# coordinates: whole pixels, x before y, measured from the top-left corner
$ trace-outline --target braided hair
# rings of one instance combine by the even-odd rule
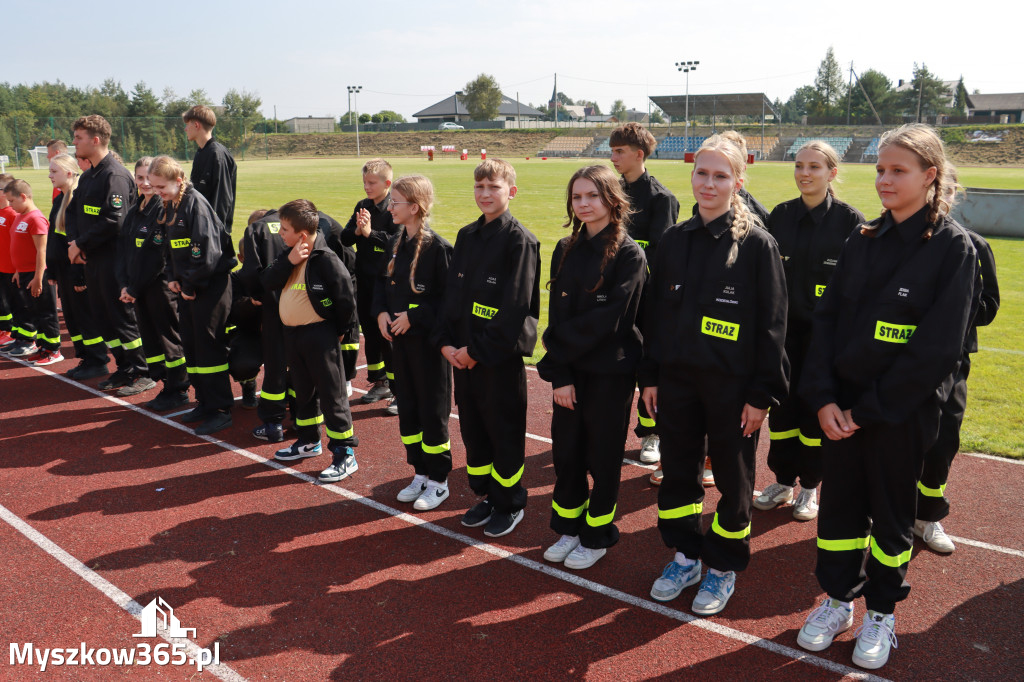
[[[744,139],[734,131],[725,132],[708,137],[695,154],[695,163],[701,154],[708,151],[714,151],[724,156],[729,163],[736,181],[746,181],[746,148]],[[733,191],[730,200],[730,208],[733,212],[733,220],[729,231],[733,240],[726,262],[726,267],[731,267],[738,258],[739,245],[753,226],[760,226],[760,221],[750,210],[737,191]]]
[[[408,175],[399,178],[392,186],[392,193],[397,193],[406,199],[418,208],[417,216],[420,221],[420,228],[413,239],[416,244],[412,262],[410,267],[409,284],[413,293],[418,293],[415,283],[415,273],[423,247],[429,245],[434,235],[427,223],[432,208],[434,197],[433,187],[429,179],[422,175]],[[390,260],[387,267],[388,276],[394,274],[395,260],[403,239],[401,237],[395,240]],[[404,229],[403,234],[408,235],[408,230]]]
[[[170,156],[162,155],[153,159],[149,169],[149,175],[172,181],[182,180],[178,195],[174,200],[163,202],[164,209],[158,223],[167,226],[173,225],[176,221],[179,207],[186,192],[191,187],[191,183],[185,176],[183,169],[177,161]]]

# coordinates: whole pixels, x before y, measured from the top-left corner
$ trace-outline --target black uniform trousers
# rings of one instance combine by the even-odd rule
[[[101,333],[91,312],[88,290],[75,291],[75,281],[70,263],[64,262],[47,274],[58,282],[57,288],[64,320],[78,359],[85,361],[87,364],[105,366],[108,361],[108,353]]]
[[[186,391],[189,383],[186,367],[186,360],[181,338],[177,298],[168,288],[165,276],[161,275],[154,280],[140,293],[135,302],[136,318],[141,336],[150,379],[164,382],[164,391]]]
[[[459,409],[461,435],[467,451],[467,472],[471,489],[478,495],[487,497],[497,512],[514,512],[526,507],[528,493],[521,483],[525,459],[525,438],[527,401],[525,368],[521,356],[514,356],[496,365],[477,364],[472,370],[455,369],[453,373],[455,396]]]
[[[351,381],[351,378],[355,376],[359,349],[359,325],[358,318],[354,318],[349,329],[341,339],[341,351],[342,363],[346,378],[346,381]]]
[[[0,331],[11,332],[13,325],[13,303],[12,299],[16,296],[16,292],[12,278],[12,274],[0,272]]]
[[[711,371],[662,365],[660,369],[658,387],[658,411],[661,442],[661,460],[664,477],[658,496],[658,527],[664,543],[692,560],[702,559],[710,567],[720,571],[743,571],[750,561],[749,537],[758,432],[744,439],[740,425],[748,382],[744,378]],[[707,453],[714,467],[716,485],[721,495],[710,529],[705,533],[702,528],[704,489],[702,482],[705,454],[705,435],[707,439]]]
[[[797,394],[794,389],[789,394],[778,407],[773,407],[768,416],[770,441],[767,463],[779,484],[794,486],[798,478],[803,489],[814,489],[820,484],[822,460],[821,444],[824,437],[816,413]],[[791,377],[790,386],[795,387],[799,384],[811,341],[811,328],[809,324],[790,321],[787,327],[785,349],[791,364]]]
[[[917,511],[916,518],[928,522],[940,521],[948,515],[950,508],[949,502],[945,495],[946,486],[952,462],[960,448],[960,431],[965,414],[967,394],[967,381],[970,371],[971,363],[970,354],[964,353],[959,367],[954,379],[954,384],[949,396],[941,408],[937,442],[925,453],[922,473],[917,488]]]
[[[637,400],[637,423],[633,431],[637,437],[642,439],[650,435],[657,435],[656,424],[656,415],[650,415],[642,399]],[[646,306],[646,297],[647,291],[645,288],[641,293],[641,299],[638,309],[638,313],[636,323],[638,327],[642,328],[643,321],[642,316]],[[640,387],[642,393],[643,387]]]
[[[357,288],[356,295],[358,320],[363,334],[364,348],[367,365],[367,380],[373,382],[394,377],[391,370],[392,356],[391,344],[381,335],[376,317],[372,314],[372,308],[375,278],[365,276],[357,276]]]
[[[179,306],[182,344],[184,348],[189,379],[195,390],[196,398],[200,408],[207,413],[231,411],[234,401],[230,384],[226,332],[226,325],[232,299],[230,277],[226,272],[212,276],[206,288],[196,292],[196,297],[192,300],[181,299]]]
[[[295,394],[295,425],[299,441],[303,443],[320,443],[319,423],[325,424],[329,448],[340,446],[357,446],[358,440],[354,435],[350,410],[345,388],[346,380],[341,362],[339,341],[333,322],[322,321],[312,324],[283,328],[289,379]]]
[[[50,351],[60,350],[60,334],[59,321],[56,305],[56,297],[54,287],[48,282],[48,278],[44,272],[41,294],[37,297],[32,296],[30,286],[35,274],[34,272],[22,272],[17,274],[18,282],[18,294],[21,298],[21,304],[26,311],[25,322],[20,325],[26,335],[32,334],[38,348]]]
[[[90,302],[90,311],[98,329],[115,360],[118,370],[133,376],[146,375],[147,369],[141,339],[136,322],[133,306],[120,301],[121,288],[116,280],[116,254],[112,243],[106,248],[89,252],[85,269],[87,289]]]
[[[281,322],[277,299],[267,296],[261,307],[261,335],[262,357],[264,371],[257,414],[264,423],[282,423],[287,411],[288,372],[284,338],[284,327]]]
[[[239,383],[255,379],[258,375],[262,364],[263,353],[261,335],[257,332],[235,328],[229,336],[229,373],[232,378]]]
[[[452,381],[450,364],[422,335],[395,335],[393,343],[392,367],[397,380],[391,388],[400,405],[399,416],[399,429],[402,441],[406,449],[407,461],[417,473],[438,482],[445,482],[452,468],[448,425],[451,408]]]
[[[5,290],[7,294],[7,301],[10,307],[10,330],[14,338],[20,341],[35,341],[35,330],[30,318],[29,312],[19,286],[17,273],[0,273],[0,284]]]
[[[910,587],[905,578],[911,557],[916,506],[916,485],[921,472],[924,451],[934,441],[938,409],[933,405],[918,410],[908,421],[897,425],[864,425],[848,438],[836,441],[825,440],[822,447],[823,475],[818,525],[816,575],[822,588],[832,598],[848,602],[863,594],[868,609],[888,614],[893,613],[896,603],[908,597]]]
[[[635,385],[635,376],[631,374],[602,374],[574,371],[573,377],[577,400],[574,411],[554,404],[551,424],[553,461],[556,477],[552,502],[551,529],[562,535],[579,536],[582,546],[593,549],[615,546],[620,534],[614,522],[625,446]],[[593,490],[589,489],[588,474],[593,478]]]

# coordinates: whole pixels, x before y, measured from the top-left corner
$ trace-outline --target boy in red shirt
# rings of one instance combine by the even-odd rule
[[[11,209],[3,191],[7,184],[13,180],[13,176],[6,174],[0,174],[0,349],[5,351],[12,348],[17,341],[12,334],[16,292],[16,288],[13,283],[13,276],[14,270],[10,260],[10,231],[17,216],[17,212]]]
[[[45,277],[46,263],[46,245],[49,223],[32,201],[32,189],[27,181],[15,180],[7,184],[4,192],[11,207],[19,214],[11,231],[10,256],[16,273],[18,292],[26,309],[26,319],[21,328],[28,340],[21,347],[9,352],[10,357],[21,357],[37,366],[54,364],[63,360],[60,350],[60,332],[53,287]]]

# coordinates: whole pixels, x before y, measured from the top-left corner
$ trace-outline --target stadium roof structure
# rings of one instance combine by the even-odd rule
[[[971,94],[967,95],[967,102],[970,109],[975,110],[992,110],[996,111],[1007,110],[1014,110],[1019,111],[1024,110],[1024,93],[1003,93],[1001,94]]]
[[[689,95],[688,115],[692,118],[698,116],[739,115],[760,117],[764,113],[779,114],[774,110],[771,102],[764,93],[735,93],[731,94]],[[684,118],[687,113],[687,97],[683,95],[670,95],[668,96],[653,96],[649,98],[669,116],[676,120]]]
[[[418,119],[433,119],[441,117],[456,117],[469,120],[470,113],[462,101],[454,94],[412,115]],[[499,109],[499,116],[503,117],[510,116],[534,117],[539,118],[544,116],[543,112],[518,102],[514,99],[502,94],[502,99]]]

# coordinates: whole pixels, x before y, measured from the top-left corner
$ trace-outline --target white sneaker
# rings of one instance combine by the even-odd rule
[[[822,604],[813,610],[808,616],[798,635],[797,640],[798,645],[806,650],[815,652],[824,650],[832,644],[834,637],[852,627],[854,618],[853,613],[852,603],[846,603],[826,596]]]
[[[426,488],[428,477],[425,475],[416,474],[410,483],[398,493],[396,497],[399,502],[412,502],[416,501]]]
[[[955,545],[945,532],[943,527],[940,522],[928,522],[916,519],[913,528],[913,533],[919,537],[934,551],[945,554],[952,553],[955,549]]]
[[[819,507],[817,503],[817,498],[816,489],[811,489],[801,488],[799,495],[796,498],[793,508],[793,516],[796,520],[803,521],[807,521],[815,519],[818,515]]]
[[[794,497],[793,487],[781,484],[776,482],[769,485],[753,502],[753,506],[760,510],[770,510],[781,504],[791,503]]]
[[[564,562],[565,567],[572,569],[579,570],[591,567],[595,563],[606,554],[607,550],[605,548],[593,549],[579,545],[567,556]]]
[[[352,396],[353,392],[351,381],[347,381],[346,384],[346,389],[347,397],[349,398]]]
[[[692,606],[693,612],[699,615],[713,615],[722,611],[733,594],[735,589],[736,573],[732,571],[724,572],[709,568],[694,600]]]
[[[426,487],[416,500],[414,504],[414,509],[422,511],[434,509],[450,496],[447,481],[443,482],[438,482],[430,480],[426,482]]]
[[[578,536],[574,536],[562,535],[557,542],[548,548],[544,553],[543,558],[548,561],[558,563],[565,561],[569,554],[581,544]]]
[[[650,434],[642,439],[640,454],[639,456],[640,462],[648,464],[656,463],[660,461],[660,437],[655,434]]]
[[[893,614],[884,614],[870,610],[865,614],[863,622],[856,632],[857,639],[852,658],[854,664],[860,667],[868,669],[876,669],[882,667],[888,660],[891,648],[898,648],[897,640],[894,630],[895,619]]]

